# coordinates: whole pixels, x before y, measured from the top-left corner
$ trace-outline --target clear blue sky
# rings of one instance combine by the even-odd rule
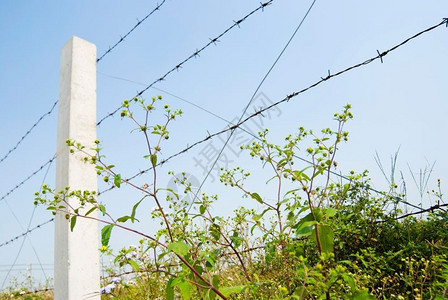
[[[384,58],[384,64],[379,61],[328,81],[316,88],[280,106],[265,118],[263,126],[271,129],[273,139],[277,141],[300,126],[317,129],[333,125],[332,115],[347,103],[352,103],[355,119],[346,126],[351,133],[350,142],[342,146],[338,160],[341,172],[370,169],[374,187],[381,189],[388,187],[373,158],[376,150],[388,169],[390,156],[400,148],[397,170],[402,171],[409,194],[408,201],[417,204],[421,202],[408,166],[415,172],[436,161],[429,188],[435,187],[438,176],[446,189],[448,159],[446,153],[447,110],[448,28],[441,27],[412,41]],[[4,155],[42,114],[48,111],[58,96],[60,51],[72,34],[96,44],[99,56],[156,6],[156,1],[22,1],[4,0],[0,5],[0,97],[2,105],[0,156]],[[322,77],[368,59],[426,28],[436,24],[448,15],[448,3],[444,1],[317,1],[308,18],[262,87],[265,98],[257,100],[258,106],[269,100],[274,102],[317,81]],[[229,120],[239,117],[255,89],[290,37],[312,1],[276,1],[263,12],[256,13],[214,45],[156,86]],[[137,83],[151,83],[260,4],[259,1],[183,1],[167,0],[162,7],[98,64],[98,119],[115,109],[123,99],[132,97],[143,87]],[[57,113],[55,109],[1,165],[1,196],[51,158],[55,151]],[[0,202],[0,244],[25,231],[31,218],[31,228],[51,218],[41,206],[33,212],[33,193],[39,189],[45,174],[45,169]],[[136,134],[131,134],[132,125],[116,116],[105,121],[98,129],[98,137],[103,142],[108,159],[125,177],[147,167],[140,158],[143,154],[142,141]],[[163,148],[163,154],[168,156],[226,126],[225,122],[171,95],[150,88],[143,97],[161,94],[172,107],[184,109],[184,116],[173,124],[170,142]],[[49,223],[29,236],[16,260],[20,270],[31,263],[35,277],[42,278],[42,272],[38,270],[37,257],[47,266],[46,275],[52,276],[53,223]],[[199,180],[203,180],[203,171],[193,159],[204,159],[205,145],[219,148],[223,143],[216,138],[211,144],[204,144],[165,165],[159,172],[187,170]],[[117,215],[127,212],[138,196],[125,190],[106,194],[101,199]],[[205,192],[221,194],[223,200],[217,204],[217,210],[227,212],[241,204],[241,200],[211,179],[205,186]],[[5,277],[7,268],[14,261],[22,243],[21,239],[0,248],[0,285]],[[224,152],[229,161],[228,167],[238,165],[256,167],[243,153],[239,157],[229,149]],[[123,235],[116,247],[134,242],[136,238]],[[54,163],[45,180],[48,184],[54,184]],[[150,222],[142,222],[140,229],[150,233],[154,231]],[[161,185],[166,185],[170,177],[161,175]],[[143,209],[149,209],[154,205],[148,202]],[[270,192],[260,187],[266,198]],[[143,185],[145,178],[139,178],[136,182]],[[431,204],[425,196],[423,206]],[[119,77],[130,81],[113,79],[109,76]],[[149,217],[142,211],[140,219]],[[256,124],[252,124],[251,130],[257,131]]]

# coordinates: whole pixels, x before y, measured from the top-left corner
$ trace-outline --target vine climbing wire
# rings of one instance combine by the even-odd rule
[[[51,218],[45,222],[38,225],[30,229],[29,229],[23,233],[10,239],[7,241],[0,244],[0,247],[2,247],[12,243],[22,237],[24,237],[30,233],[36,230],[53,221],[54,221],[54,218]]]
[[[15,145],[15,146],[10,149],[0,160],[0,163],[2,163],[11,153],[17,149],[17,148],[27,136],[31,133],[34,128],[38,126],[41,121],[52,113],[58,102],[58,100],[56,100],[53,104],[50,110],[41,116],[31,127],[19,140]]]
[[[12,193],[16,190],[26,182],[37,174],[44,169],[44,167],[50,164],[55,160],[56,156],[55,154],[52,158],[42,165],[28,176],[23,180],[8,191],[7,193],[0,197],[0,201],[4,200],[6,198]]]
[[[158,10],[159,10],[162,5],[167,1],[165,0],[164,0],[160,3],[162,4],[157,4],[157,6],[148,14],[141,20],[138,20],[138,21],[135,26],[128,31],[124,36],[120,37],[120,39],[111,47],[109,47],[109,49],[97,59],[97,62],[101,61],[104,57],[108,54],[121,43],[123,42],[125,38],[129,36],[134,30],[144,22],[154,13]]]
[[[208,135],[208,136],[186,147],[182,150],[160,161],[157,165],[158,166],[165,164],[170,160],[187,152],[193,148],[217,136],[228,132],[240,127],[249,120],[272,108],[290,100],[321,84],[326,81],[350,71],[354,70],[367,65],[379,59],[396,50],[412,40],[443,25],[448,25],[448,18],[444,18],[442,22],[421,31],[408,38],[376,56],[375,56],[364,61],[346,68],[333,74],[329,74],[324,78],[322,78],[314,83],[303,89],[292,93],[274,103],[263,108],[248,116],[244,119],[233,125],[227,128]],[[130,177],[123,179],[124,182],[130,181],[152,170],[152,166],[144,170],[142,170]],[[100,191],[98,195],[103,194],[115,188],[112,186],[105,190]]]
[[[201,48],[196,50],[192,54],[168,71],[163,75],[148,85],[142,90],[133,97],[138,97],[140,96],[157,83],[162,81],[173,72],[180,69],[185,63],[194,58],[198,57],[200,53],[212,45],[216,45],[220,38],[221,38],[229,32],[236,27],[239,27],[241,23],[245,21],[251,16],[260,10],[264,12],[264,8],[272,4],[274,0],[270,0],[261,4],[257,8],[253,10],[242,18],[236,21],[233,21],[234,23],[220,34],[214,38],[210,38],[210,41]],[[98,126],[104,121],[110,117],[114,116],[120,109],[121,111],[122,105],[113,111],[109,113],[101,119],[97,124]]]

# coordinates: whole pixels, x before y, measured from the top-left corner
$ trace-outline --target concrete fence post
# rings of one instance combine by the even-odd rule
[[[60,83],[58,113],[57,149],[56,172],[56,190],[61,191],[68,185],[72,190],[82,190],[97,191],[97,176],[93,165],[84,163],[80,153],[70,154],[65,139],[72,139],[82,144],[88,149],[93,148],[96,137],[96,46],[77,37],[72,37],[62,49],[60,72]],[[70,225],[66,218],[64,213],[57,213],[55,223],[54,292],[54,299],[61,300],[100,299],[100,285],[98,225],[96,221],[78,218],[74,231],[70,232]],[[78,207],[77,200],[73,199],[73,206]],[[98,216],[94,212],[91,216]]]

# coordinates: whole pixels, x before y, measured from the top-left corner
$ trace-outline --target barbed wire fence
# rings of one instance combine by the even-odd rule
[[[186,153],[193,148],[208,141],[213,138],[220,135],[236,129],[243,129],[241,126],[251,119],[279,105],[289,101],[294,98],[329,80],[348,72],[367,65],[377,60],[383,61],[383,57],[401,47],[410,41],[445,24],[448,28],[448,18],[444,18],[441,22],[425,29],[415,34],[383,52],[376,51],[378,55],[376,55],[359,63],[341,70],[333,74],[329,72],[327,76],[321,78],[307,87],[292,93],[272,104],[260,109],[254,113],[249,115],[245,118],[227,128],[208,135],[204,138],[198,141],[197,141],[181,150],[160,161],[156,166],[160,166],[166,163],[176,157]],[[123,179],[123,182],[128,182],[152,170],[152,166],[135,174],[127,178]],[[399,198],[396,200],[419,210],[424,210],[424,209],[409,202],[403,199]],[[116,187],[112,185],[110,187],[102,191],[97,195],[101,195],[114,189]],[[372,191],[383,195],[383,193],[373,188],[367,187]],[[306,162],[311,163],[305,159],[298,157],[296,157]],[[349,180],[349,178],[341,175],[344,180]],[[333,174],[339,176],[340,174],[333,172]]]
[[[444,18],[442,22],[417,33],[385,51],[381,52],[376,50],[378,55],[357,64],[344,69],[333,74],[329,70],[327,76],[323,77],[308,87],[292,93],[272,104],[267,106],[244,118],[250,102],[236,124],[226,121],[229,125],[227,128],[209,135],[203,139],[198,141],[161,161],[157,166],[163,165],[170,160],[187,152],[193,148],[219,135],[230,132],[229,140],[233,132],[238,129],[245,131],[242,125],[251,119],[279,105],[289,101],[301,94],[333,78],[353,70],[367,65],[379,59],[383,64],[383,57],[401,47],[410,41],[418,37],[443,25],[448,26],[448,19]],[[163,81],[173,72],[179,69],[187,62],[193,58],[198,57],[200,53],[213,44],[215,45],[223,36],[236,27],[252,15],[269,5],[275,0],[271,0],[262,4],[244,17],[240,19],[215,38],[210,39],[208,43],[175,66],[162,76],[145,87],[144,89],[137,93],[136,97],[140,96],[157,83]],[[0,163],[7,159],[42,121],[46,117],[51,115],[58,101],[55,101],[49,111],[42,115],[8,152],[0,159]],[[164,4],[165,0],[155,8],[122,37],[99,58],[96,60],[99,62],[119,45],[128,36]],[[31,178],[35,176],[47,166],[50,167],[56,156],[54,156],[23,180],[10,189],[7,193],[0,197],[0,201],[4,200]],[[51,223],[54,219],[50,219],[30,229],[32,218],[31,218],[27,230],[23,233],[8,240],[0,244],[0,248],[18,240],[23,237],[23,243],[27,235],[42,227],[47,224]],[[403,218],[407,216],[434,211],[434,210],[443,209],[448,204],[438,204],[425,209],[414,205],[404,200],[399,201],[419,209],[420,211],[404,215],[398,218]],[[129,182],[153,169],[149,168],[140,172],[122,181]],[[97,123],[97,126],[101,125],[103,121],[115,115],[122,107],[121,106],[104,117]],[[113,189],[112,185],[110,188],[98,193],[99,196]],[[350,179],[334,172],[332,173],[344,179],[348,180]],[[304,158],[296,157],[306,162],[311,163]],[[379,191],[369,188],[374,191],[380,193]],[[15,267],[15,261],[11,268]],[[206,181],[207,176],[201,185]],[[259,88],[255,92],[252,100]],[[315,0],[310,8],[314,5]],[[221,152],[224,151],[225,145]]]
[[[160,82],[165,80],[169,75],[175,71],[179,70],[183,65],[192,59],[197,57],[206,49],[212,45],[216,45],[220,38],[224,36],[233,29],[237,27],[239,28],[241,24],[254,14],[259,11],[264,11],[264,8],[272,4],[274,0],[270,0],[262,4],[256,8],[240,19],[236,21],[229,27],[217,36],[209,39],[210,41],[200,48],[196,50],[189,56],[182,61],[177,64],[168,71],[163,75],[157,79],[152,82],[143,89],[136,94],[133,98],[142,96],[145,92],[156,84]],[[105,120],[113,116],[122,109],[121,105],[113,111],[109,113],[98,121],[97,126],[101,125]]]
[[[7,272],[1,287],[3,289],[10,273],[14,268],[18,258],[24,245],[24,243],[29,234],[49,223],[55,220],[52,218],[30,229],[36,208],[35,206],[28,223],[28,227],[25,232],[10,239],[0,244],[0,248],[8,245],[22,238],[23,238],[22,243],[14,261]],[[11,209],[6,200],[11,194],[22,187],[24,183],[25,183],[38,174],[47,166],[48,166],[47,172],[45,173],[43,182],[44,182],[52,163],[57,158],[55,153],[53,157],[43,164],[36,170],[29,175],[0,197],[0,202],[4,200],[17,222],[20,223],[14,212]],[[49,111],[40,116],[37,120],[16,143],[0,160],[0,164],[6,160],[13,152],[17,150],[21,143],[32,133],[34,129],[38,127],[44,119],[52,114],[59,101],[57,99],[51,107]],[[97,63],[101,61],[105,56],[109,54],[130,35],[133,31],[147,20],[152,15],[162,7],[166,0],[164,0],[159,4],[141,20],[138,20],[137,24],[135,25],[111,47],[106,51],[97,59]],[[46,279],[49,277],[46,274],[36,250],[32,244],[31,244],[34,254],[35,254],[41,269]]]
[[[154,85],[154,84],[163,80],[171,73],[180,68],[187,62],[193,58],[198,57],[200,53],[213,44],[219,43],[219,38],[221,38],[235,27],[239,25],[259,10],[263,11],[265,7],[271,4],[275,0],[271,0],[262,4],[237,21],[214,39],[210,39],[210,42],[179,63],[154,82],[138,93],[138,97],[146,91]],[[13,270],[28,235],[36,230],[53,221],[53,218],[38,225],[31,229],[30,227],[34,214],[34,209],[32,215],[29,221],[28,229],[23,233],[10,239],[7,241],[0,244],[0,248],[8,245],[22,238],[23,238],[22,243],[14,261],[4,279],[2,286],[2,289],[11,271]],[[42,121],[46,117],[52,114],[59,100],[56,100],[53,104],[50,110],[39,118],[16,144],[14,147],[12,147],[0,161],[1,164],[11,153],[15,151],[18,147]],[[167,0],[163,0],[161,4],[159,4],[130,30],[102,55],[97,59],[97,63],[101,61],[104,57],[110,53],[120,44],[139,26],[146,20],[164,4]],[[17,190],[26,182],[35,176],[47,166],[51,166],[52,162],[57,158],[55,153],[52,158],[42,165],[23,180],[17,184],[4,195],[0,197],[0,201],[4,200],[6,203],[6,198],[10,196],[13,192]],[[46,279],[47,276],[38,256],[33,246],[33,249]],[[105,119],[114,115],[117,111],[114,111],[99,121],[97,125],[99,126]],[[48,170],[45,176],[48,174]]]
[[[157,11],[163,6],[166,1],[167,0],[162,0],[161,4],[157,4],[157,6],[141,20],[137,20],[139,21],[124,35],[111,47],[107,50],[98,58],[97,57],[97,62],[101,61],[102,59],[112,51],[128,37],[134,30],[142,24]]]
[[[58,103],[58,100],[56,100],[51,107],[49,111],[45,113],[41,116],[38,119],[26,132],[16,143],[11,149],[6,152],[0,160],[0,164],[8,158],[12,152],[16,151],[19,146],[44,119],[52,114],[54,110]],[[111,53],[119,44],[123,43],[126,38],[138,27],[151,17],[155,12],[159,10],[166,1],[164,0],[159,4],[149,13],[141,20],[137,20],[139,21],[123,36],[111,47],[107,50],[97,59],[97,63],[101,61],[104,57]]]

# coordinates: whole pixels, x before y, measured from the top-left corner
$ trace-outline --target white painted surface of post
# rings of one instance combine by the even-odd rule
[[[93,165],[81,161],[84,155],[80,153],[70,154],[65,140],[71,139],[82,144],[88,149],[93,148],[96,137],[96,46],[77,37],[72,37],[62,49],[60,73],[60,84],[58,110],[57,155],[56,166],[56,191],[63,190],[67,185],[72,190],[82,190],[97,191],[97,176]],[[100,299],[100,286],[98,225],[97,221],[78,218],[73,232],[70,231],[70,225],[66,218],[64,213],[57,213],[55,222],[54,293],[54,299],[61,300]],[[70,205],[77,207],[79,203],[76,199],[70,199]],[[91,216],[98,216],[94,212]]]

